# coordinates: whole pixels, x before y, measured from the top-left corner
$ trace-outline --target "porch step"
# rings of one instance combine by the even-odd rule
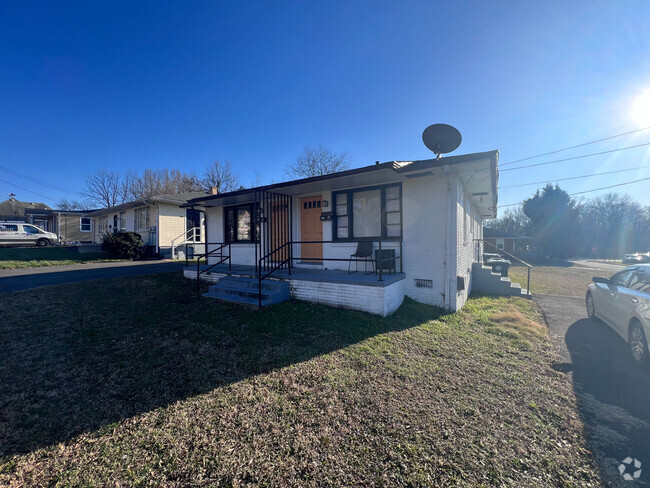
[[[485,293],[497,295],[506,295],[523,296],[521,285],[517,283],[513,283],[509,277],[503,277],[498,273],[493,273],[492,268],[481,263],[473,263],[473,289]]]
[[[241,304],[255,306],[259,306],[259,297],[258,280],[254,278],[236,277],[222,277],[216,285],[210,286],[209,291],[203,296]],[[262,282],[261,297],[263,306],[280,303],[289,299],[289,282],[270,280],[265,280]]]

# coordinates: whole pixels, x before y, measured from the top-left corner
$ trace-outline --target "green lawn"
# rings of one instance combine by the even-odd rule
[[[290,301],[258,312],[200,297],[177,273],[154,276],[89,282],[0,295],[0,308],[9,320],[1,320],[0,403],[0,486],[319,486],[600,486],[599,475],[587,452],[570,380],[550,366],[557,358],[533,301],[513,298],[471,298],[461,313],[452,314],[408,300],[393,317],[384,319],[360,313]]]
[[[588,286],[592,283],[592,277],[607,275],[607,272],[598,271],[577,266],[568,266],[564,267],[552,266],[535,266],[531,271],[531,276],[530,285],[532,293],[556,295],[579,297],[584,297]],[[527,281],[527,271],[525,267],[521,266],[510,267],[509,276],[512,281],[518,283],[525,289]]]
[[[106,253],[89,253],[85,254],[77,253],[74,248],[58,247],[36,248],[24,248],[0,247],[0,269],[11,269],[20,268],[65,265],[94,262],[118,261],[110,258]]]

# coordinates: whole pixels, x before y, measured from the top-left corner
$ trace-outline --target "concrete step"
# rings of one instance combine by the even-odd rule
[[[258,280],[253,278],[231,277],[224,277],[220,279],[218,284],[210,286],[209,291],[203,296],[241,304],[258,306],[260,295],[262,297],[262,306],[280,303],[289,299],[289,282],[266,280],[262,282],[261,295],[259,289],[259,284]]]

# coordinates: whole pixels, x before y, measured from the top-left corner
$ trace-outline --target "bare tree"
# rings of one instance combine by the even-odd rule
[[[224,193],[236,190],[241,186],[237,175],[233,172],[231,163],[230,161],[222,162],[216,160],[206,168],[203,179],[201,181],[204,189],[207,191],[212,187],[216,187],[218,193]]]
[[[86,201],[79,201],[75,200],[69,201],[67,199],[63,199],[57,204],[57,208],[60,210],[66,211],[81,210],[85,211],[90,209],[90,207]]]
[[[324,175],[338,172],[346,170],[350,168],[350,161],[348,153],[344,152],[337,154],[328,149],[326,146],[321,144],[316,147],[305,146],[303,150],[294,163],[289,163],[286,168],[286,173],[290,178],[295,179]]]
[[[184,173],[178,170],[162,169],[145,169],[141,176],[132,176],[129,186],[129,193],[133,199],[145,199],[157,195],[171,194],[198,191],[202,189],[201,181],[195,175]]]
[[[87,176],[83,193],[89,204],[94,207],[104,208],[118,205],[125,202],[129,196],[129,192],[128,185],[125,184],[125,179],[117,172],[103,170],[99,170],[96,174]]]

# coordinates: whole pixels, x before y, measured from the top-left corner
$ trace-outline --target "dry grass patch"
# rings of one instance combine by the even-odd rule
[[[607,272],[589,269],[578,266],[568,266],[564,267],[552,266],[535,266],[531,272],[531,293],[578,297],[584,297],[588,286],[592,283],[592,276],[608,276]],[[521,284],[522,288],[526,288],[527,278],[526,268],[514,266],[510,268],[509,275],[512,281]]]
[[[451,314],[409,301],[389,319],[302,303],[286,303],[257,313],[193,295],[193,285],[173,274],[70,285],[0,296],[0,306],[16,319],[0,326],[0,340],[7,354],[0,364],[0,448],[0,485],[18,486],[600,486],[600,478],[588,454],[569,379],[549,367],[555,356],[549,341],[536,324],[540,314],[530,300],[482,297],[470,299],[462,312]]]

